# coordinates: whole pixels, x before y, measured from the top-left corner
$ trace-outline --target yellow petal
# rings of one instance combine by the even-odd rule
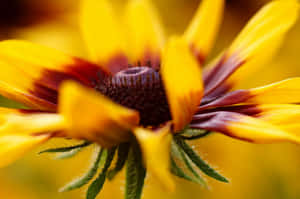
[[[201,73],[201,69],[196,60],[190,51],[187,43],[183,39],[177,38],[172,38],[168,43],[164,51],[163,56],[161,71],[161,73],[166,91],[171,113],[173,118],[174,130],[177,131],[185,127],[189,123],[199,104],[202,97],[203,91],[202,78]]]
[[[231,137],[251,142],[258,143],[270,143],[287,141],[296,143],[300,143],[300,137],[297,136],[284,130],[278,126],[272,124],[256,118],[232,112],[218,112],[208,120],[199,122],[196,124],[191,125],[191,127],[196,128],[206,129],[214,131],[220,132]]]
[[[233,91],[226,94],[221,93],[219,97],[211,102],[201,106],[199,110],[203,110],[208,108],[226,106],[234,105],[239,104],[269,104],[277,104],[300,103],[300,78],[291,78],[285,80],[264,86],[256,88],[240,90]]]
[[[9,135],[14,134],[27,135],[47,133],[51,133],[63,130],[65,125],[63,117],[57,114],[53,113],[32,112],[24,110],[11,109],[7,108],[0,108],[0,135]]]
[[[0,108],[0,167],[6,166],[22,156],[34,147],[39,145],[44,142],[48,140],[53,133],[64,130],[64,119],[60,116],[56,114],[50,113],[35,112],[26,110],[20,110],[4,108]]]
[[[288,103],[299,103],[300,101],[300,78],[291,78],[265,86],[251,89],[248,91],[251,97],[244,103],[251,103],[268,104],[273,103],[271,104]]]
[[[110,147],[128,139],[130,135],[130,130],[139,124],[139,114],[135,111],[114,103],[109,99],[93,90],[85,88],[74,82],[65,82],[60,90],[59,111],[65,118],[68,130],[66,134],[73,138],[85,139],[99,143],[102,147]]]
[[[114,73],[119,71],[123,67],[128,67],[128,62],[126,57],[127,47],[123,32],[123,29],[119,23],[112,7],[109,0],[82,0],[81,8],[80,21],[81,28],[82,34],[87,46],[87,48],[91,56],[92,60],[98,63],[104,67],[108,71]]]
[[[277,125],[280,127],[280,128],[296,136],[300,137],[300,126],[299,121],[298,123],[286,124]]]
[[[296,136],[300,136],[300,123],[299,125],[300,117],[300,105],[290,104],[261,104],[263,105],[258,105],[257,107],[260,111],[260,113],[256,115],[256,117],[269,123],[275,124],[276,125],[285,131],[286,131]]]
[[[155,68],[159,67],[160,61],[160,56],[163,45],[165,40],[164,31],[158,15],[154,7],[151,3],[151,0],[129,0],[126,11],[126,23],[128,27],[128,33],[130,44],[131,59],[135,63],[139,62],[143,65],[148,65],[148,62],[151,62],[151,66]]]
[[[276,1],[273,1],[261,9],[249,22],[243,30],[237,37],[233,43],[215,66],[204,71],[204,79],[206,83],[205,90],[205,94],[207,95],[211,93],[223,83],[228,89],[230,89],[245,79],[246,76],[256,71],[258,67],[265,66],[266,62],[270,60],[278,49],[284,38],[287,32],[294,24],[298,18],[299,4],[296,0],[280,0]]]
[[[259,108],[260,113],[255,116],[258,117],[263,120],[273,124],[280,125],[295,124],[299,123],[300,119],[300,105],[292,104],[264,104],[260,105],[257,105],[258,110]]]
[[[288,30],[293,26],[296,21],[298,17],[299,7],[299,3],[295,0],[278,0],[270,3],[264,7],[254,16],[243,30],[238,36],[230,47],[228,52],[228,56],[237,56],[236,60],[237,59],[244,63],[240,68],[232,77],[232,81],[237,81],[243,79],[247,75],[255,71],[257,67],[264,66],[266,62],[270,60],[273,56],[280,46]]]
[[[0,136],[0,167],[4,167],[22,157],[25,153],[29,151],[33,148],[41,144],[50,138],[47,136],[38,136],[18,135],[3,135],[5,136]]]
[[[224,6],[224,0],[203,0],[198,9],[196,14],[191,22],[184,35],[188,42],[191,46],[193,51],[197,57],[201,64],[203,63],[210,52],[212,48],[216,38],[222,18],[223,14]]]
[[[244,117],[238,119],[237,121],[231,122],[230,122],[226,125],[228,129],[228,131],[232,132],[232,135],[239,138],[252,141],[256,143],[269,143],[285,141],[300,143],[300,137],[297,137],[289,133],[282,130],[278,127],[275,126],[271,124],[258,119],[252,118],[253,117],[242,116]]]
[[[167,188],[172,191],[175,187],[170,171],[170,149],[171,141],[172,137],[170,131],[170,126],[169,124],[164,127],[156,131],[151,130],[142,128],[137,128],[133,131],[139,143],[142,150],[143,156],[144,161],[148,170]]]
[[[73,57],[64,54],[58,51],[45,47],[33,44],[29,42],[23,41],[8,40],[0,42],[0,65],[1,69],[0,78],[0,94],[12,99],[23,103],[33,108],[44,110],[55,110],[56,108],[57,88],[62,81],[66,79],[72,79],[80,82],[88,86],[91,86],[93,79],[98,78],[97,73],[101,69],[97,66]]]

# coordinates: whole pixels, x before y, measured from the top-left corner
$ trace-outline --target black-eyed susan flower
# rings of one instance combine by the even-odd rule
[[[206,174],[225,183],[228,180],[207,165],[185,141],[202,137],[213,131],[251,142],[264,143],[280,141],[300,142],[300,138],[297,134],[300,96],[299,78],[294,78],[262,87],[245,90],[233,90],[240,79],[271,58],[298,17],[299,3],[295,0],[278,0],[270,3],[257,13],[235,40],[217,59],[202,70],[202,68],[211,49],[222,17],[224,0],[204,0],[187,30],[183,35],[170,37],[166,42],[161,22],[149,0],[129,0],[122,17],[116,16],[108,0],[83,0],[81,7],[80,24],[92,62],[73,57],[51,49],[22,41],[11,40],[0,42],[0,94],[27,105],[30,109],[11,109],[1,108],[0,164],[4,166],[21,156],[25,151],[54,137],[72,138],[85,141],[79,145],[63,148],[50,149],[43,152],[67,152],[62,156],[69,157],[92,143],[96,143],[96,156],[90,170],[82,177],[67,185],[61,190],[70,190],[83,186],[96,175],[98,167],[102,168],[101,172],[88,188],[87,198],[95,198],[101,189],[106,178],[112,179],[117,172],[121,170],[126,162],[126,198],[140,198],[147,169],[170,190],[175,189],[171,173],[186,179],[203,184],[204,182],[191,162]],[[110,169],[116,150],[118,154],[115,165]],[[178,161],[182,161],[189,173],[179,166]]]

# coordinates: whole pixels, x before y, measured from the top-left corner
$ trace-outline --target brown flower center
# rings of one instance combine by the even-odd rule
[[[151,68],[147,67],[133,67],[121,71],[117,73],[111,77],[105,77],[101,84],[95,88],[98,90],[98,91],[107,96],[115,102],[132,109],[138,110],[140,114],[141,119],[140,123],[144,126],[152,125],[156,126],[167,121],[171,119],[171,117],[165,92],[161,78],[159,72]]]

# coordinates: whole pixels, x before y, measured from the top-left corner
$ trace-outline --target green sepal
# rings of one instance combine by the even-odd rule
[[[121,143],[118,148],[118,152],[117,161],[114,168],[108,171],[107,176],[108,179],[111,180],[115,177],[115,175],[121,171],[125,164],[126,160],[127,159],[130,147],[130,143]]]
[[[186,127],[188,128],[186,128],[180,132],[179,133],[178,135],[182,138],[186,140],[192,140],[202,138],[207,136],[207,135],[211,134],[211,131],[204,130],[200,129],[193,129]]]
[[[106,177],[107,170],[108,170],[114,157],[116,150],[116,148],[112,148],[107,150],[107,155],[105,161],[104,166],[102,170],[98,176],[92,183],[89,187],[87,191],[86,199],[95,199],[97,195],[98,195],[102,188],[104,184]]]
[[[195,179],[186,174],[176,163],[174,159],[171,156],[171,173],[176,176],[192,182],[197,183],[198,183]]]
[[[95,175],[96,174],[99,167],[99,164],[104,155],[105,155],[104,150],[105,149],[102,149],[98,146],[96,146],[95,153],[95,158],[92,162],[92,164],[90,168],[87,173],[83,176],[79,178],[78,178],[61,188],[59,191],[62,192],[70,191],[81,187],[87,184]]]
[[[69,158],[73,157],[79,153],[82,149],[82,146],[81,148],[77,148],[67,152],[62,152],[55,157],[54,159],[56,160],[60,160]]]
[[[171,147],[172,145],[172,155],[173,155],[179,159],[179,160],[183,162],[186,168],[192,173],[195,178],[196,179],[192,178],[193,182],[197,183],[205,187],[206,188],[208,188],[207,183],[205,181],[198,173],[193,167],[190,162],[190,161],[186,156],[186,155],[180,147],[173,141]]]
[[[82,142],[84,143],[72,146],[67,147],[55,148],[47,149],[43,151],[39,152],[39,154],[48,153],[54,153],[69,152],[75,149],[86,147],[92,144],[89,142]]]
[[[203,160],[201,158],[184,140],[176,136],[174,136],[174,140],[176,143],[185,153],[190,159],[202,172],[211,177],[222,182],[229,182],[228,180],[212,168]]]
[[[125,198],[126,199],[140,199],[141,197],[142,192],[144,184],[144,182],[146,174],[146,170],[143,165],[142,158],[141,150],[136,142],[134,142],[131,146],[129,152],[127,161],[126,176]]]

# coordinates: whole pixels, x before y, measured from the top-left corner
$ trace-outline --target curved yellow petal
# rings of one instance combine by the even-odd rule
[[[281,104],[296,103],[300,103],[300,78],[291,78],[264,86],[250,89],[245,89],[237,90],[224,94],[220,93],[216,98],[209,103],[202,105],[199,109],[199,111],[202,110],[214,107],[218,107],[234,105],[241,104],[245,105],[256,104],[260,105],[263,104]]]
[[[170,148],[172,138],[170,130],[170,126],[169,124],[156,131],[148,130],[150,129],[138,128],[134,129],[134,134],[136,137],[142,150],[143,156],[144,161],[148,170],[168,189],[172,191],[175,189],[175,185],[173,181],[172,176],[170,172]]]
[[[300,136],[300,124],[298,123],[294,123],[290,124],[286,124],[278,125],[280,128],[296,136]]]
[[[300,101],[300,78],[291,78],[285,80],[268,85],[256,88],[251,89],[248,91],[251,97],[244,103],[270,104],[270,103],[274,104],[285,103],[299,103]]]
[[[296,124],[299,123],[300,119],[300,105],[296,104],[260,104],[262,105],[257,105],[257,107],[260,112],[256,116],[263,120],[273,124],[280,125],[292,124]]]
[[[200,128],[219,132],[234,138],[256,143],[270,143],[287,141],[296,143],[300,144],[300,137],[286,131],[279,126],[275,125],[254,117],[247,116],[242,114],[231,112],[218,112],[213,116],[207,120],[199,122],[191,125],[192,128]]]
[[[31,43],[30,42],[13,40],[8,40],[0,42],[0,65],[1,69],[0,78],[0,94],[9,98],[23,103],[33,108],[41,110],[50,110],[52,111],[56,109],[57,90],[60,84],[63,80],[70,79],[75,80],[90,87],[94,78],[98,78],[97,74],[100,69],[98,66],[67,55],[53,49]]]
[[[104,67],[108,71],[113,73],[117,72],[122,68],[128,66],[128,61],[126,56],[127,48],[127,43],[124,37],[123,30],[112,7],[109,0],[82,0],[81,7],[80,21],[81,29],[82,34],[87,46],[87,48],[91,56],[92,60],[98,63]]]
[[[0,167],[3,167],[8,165],[20,158],[27,152],[34,148],[34,147],[38,146],[48,140],[50,138],[47,136],[38,136],[18,135],[2,135],[4,136],[0,136]]]
[[[275,142],[288,141],[298,143],[300,143],[300,137],[295,136],[269,123],[265,122],[261,120],[246,116],[244,116],[239,118],[235,121],[230,121],[230,122],[226,124],[227,129],[233,134],[230,135],[238,138],[252,141],[256,143],[271,143]]]
[[[63,117],[59,115],[54,113],[34,112],[29,111],[25,110],[21,110],[5,108],[0,108],[0,135],[10,135],[14,134],[14,135],[18,134],[23,135],[44,134],[51,133],[59,131],[64,130],[64,125],[65,125]]]
[[[64,130],[64,119],[60,115],[52,113],[32,112],[34,111],[12,109],[4,108],[0,108],[0,167],[6,166],[22,156],[34,147],[39,145],[44,142],[48,140],[53,133]]]
[[[158,69],[160,62],[160,57],[161,51],[165,41],[165,37],[163,27],[160,21],[158,14],[155,9],[150,0],[129,0],[126,10],[125,16],[128,29],[128,33],[130,44],[129,48],[130,50],[132,62],[136,64],[139,63],[142,65],[147,65],[148,67],[150,61],[151,66]]]
[[[276,0],[278,1],[273,1],[261,9],[249,22],[243,30],[237,37],[233,43],[223,55],[215,67],[207,69],[204,73],[206,85],[205,86],[205,91],[206,95],[211,93],[223,83],[225,88],[226,86],[228,91],[246,78],[245,77],[257,70],[258,67],[265,65],[279,48],[286,34],[294,24],[298,18],[299,4],[296,0]]]
[[[85,139],[99,143],[102,147],[110,147],[128,139],[130,135],[130,130],[139,124],[139,116],[138,112],[124,107],[113,102],[109,99],[93,90],[84,87],[74,82],[65,82],[60,89],[59,111],[65,118],[67,126],[67,130],[66,135],[72,138]]]
[[[203,94],[203,87],[202,82],[201,69],[198,63],[195,58],[190,51],[188,45],[184,39],[180,38],[172,38],[167,44],[165,49],[164,49],[162,62],[161,73],[164,84],[166,91],[174,126],[174,130],[177,131],[182,129],[189,123],[199,104]]]
[[[298,0],[278,0],[270,3],[264,7],[251,19],[243,30],[238,36],[230,47],[228,51],[228,56],[236,56],[236,60],[237,59],[244,63],[236,73],[231,77],[232,81],[237,81],[242,79],[246,76],[257,70],[257,67],[261,67],[268,61],[272,58],[279,48],[287,32],[295,23],[298,17],[299,11],[300,6]]]
[[[300,105],[292,104],[261,104],[263,105],[258,105],[258,109],[262,112],[256,115],[260,119],[276,125],[280,127],[282,129],[296,136],[300,136],[300,122],[299,124],[300,118]]]
[[[219,28],[222,19],[224,7],[224,0],[203,0],[198,9],[196,14],[187,29],[184,35],[188,42],[191,46],[194,53],[202,65],[206,58],[209,54],[214,44]]]

